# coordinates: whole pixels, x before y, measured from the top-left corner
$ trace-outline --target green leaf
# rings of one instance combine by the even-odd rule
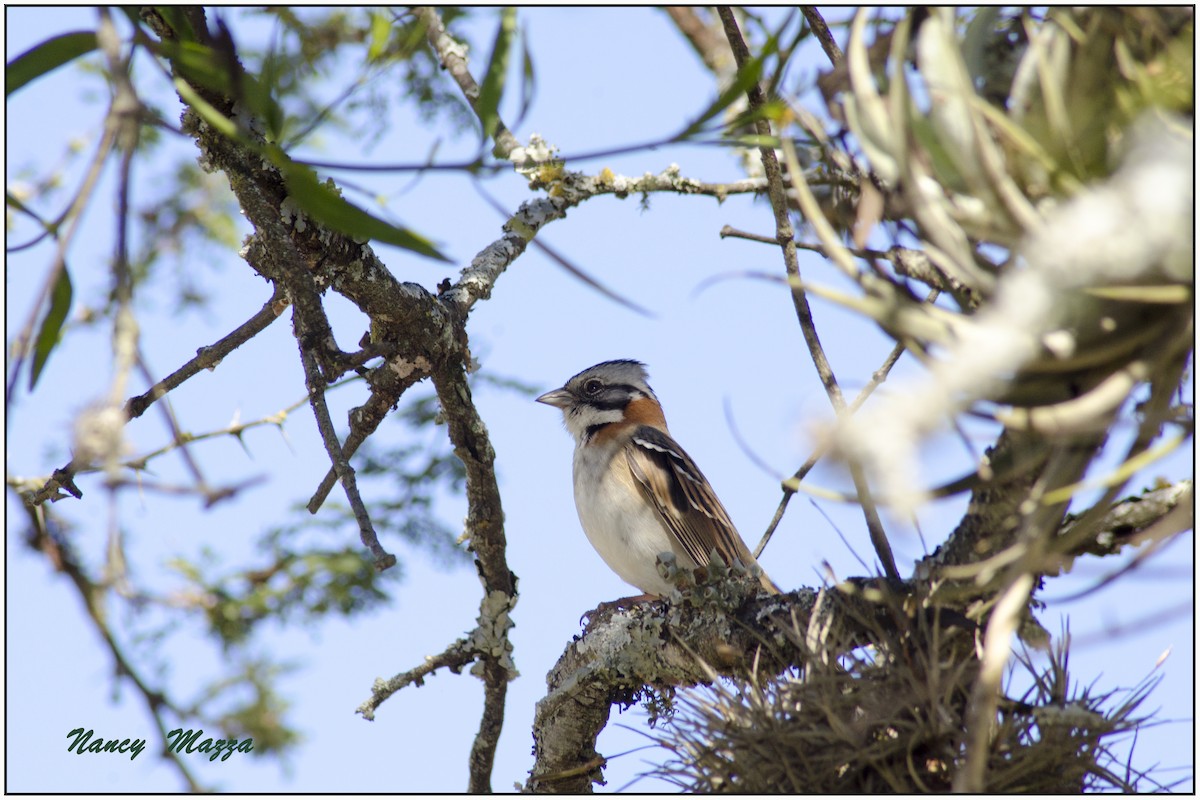
[[[536,74],[531,54],[528,46],[529,38],[527,32],[524,28],[519,38],[522,64],[522,78],[520,90],[520,106],[515,121],[511,124],[514,129],[519,128],[523,122],[532,104],[537,88]]]
[[[42,372],[51,353],[60,341],[60,334],[71,304],[73,289],[68,271],[64,262],[52,289],[49,307],[35,339],[34,356],[31,366],[29,389],[33,390]]]
[[[723,145],[750,148],[763,147],[776,148],[781,147],[781,139],[777,136],[764,136],[756,134],[749,134],[742,136],[725,138],[720,141]]]
[[[200,40],[188,16],[179,5],[153,6],[155,12],[166,21],[178,41],[194,43]]]
[[[200,96],[187,81],[177,77],[173,82],[175,87],[181,98],[199,114],[202,119],[223,135],[235,141],[241,141],[236,124]]]
[[[494,136],[500,121],[498,112],[503,93],[513,38],[516,28],[516,8],[506,6],[502,11],[487,70],[476,105],[476,111],[481,123],[483,142]]]
[[[376,11],[371,16],[368,51],[367,58],[368,62],[374,62],[382,55],[386,48],[391,30],[391,21],[388,15],[382,12]]]
[[[749,61],[739,70],[734,80],[702,114],[685,129],[674,138],[675,141],[683,141],[700,132],[706,123],[743,97],[761,78],[765,59],[774,53],[777,47],[777,41],[772,37],[766,44],[762,53]]]
[[[281,173],[287,186],[289,198],[299,209],[319,223],[359,241],[377,240],[439,260],[449,262],[448,258],[438,251],[429,240],[405,228],[393,225],[372,215],[341,197],[335,189],[319,182],[313,170],[295,162],[277,145],[269,143],[263,147],[241,134],[235,123],[207,102],[184,80],[176,77],[174,84],[182,99],[216,130],[227,137],[267,157]]]
[[[277,132],[282,125],[283,113],[272,95],[269,85],[275,80],[271,68],[264,68],[265,82],[237,68],[237,53],[224,53],[209,46],[193,42],[163,41],[155,48],[158,53],[172,62],[180,76],[195,86],[209,90],[235,101],[242,100],[251,113],[264,122],[268,131]]]
[[[439,252],[429,240],[405,228],[395,226],[372,215],[341,197],[331,186],[320,183],[312,170],[291,160],[278,147],[268,146],[267,154],[280,170],[287,185],[289,198],[298,208],[318,222],[358,241],[376,240],[418,253],[431,258],[449,262],[448,258]]]
[[[223,58],[211,47],[195,42],[178,42],[167,39],[156,48],[160,54],[169,59],[175,67],[179,75],[195,85],[225,95],[231,95],[234,89],[229,73],[229,60]]]
[[[6,97],[11,95],[26,84],[97,48],[95,32],[79,31],[64,34],[48,39],[28,50],[7,63],[5,73],[5,87]]]

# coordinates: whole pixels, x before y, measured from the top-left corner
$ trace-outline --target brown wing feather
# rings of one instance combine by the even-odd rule
[[[673,535],[683,550],[698,566],[708,565],[713,549],[729,565],[736,559],[749,568],[757,564],[710,485],[695,463],[669,435],[655,428],[643,426],[636,429],[626,453],[631,470],[645,498],[657,510],[665,528]],[[778,591],[763,572],[762,584],[770,592]]]

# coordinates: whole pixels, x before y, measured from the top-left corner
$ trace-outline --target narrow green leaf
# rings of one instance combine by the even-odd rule
[[[761,76],[764,60],[774,49],[769,47],[763,53],[746,63],[738,72],[734,80],[703,113],[678,135],[674,137],[674,141],[682,141],[690,138],[701,131],[706,123],[743,97],[750,88],[758,82]]]
[[[516,7],[506,7],[501,10],[501,16],[484,80],[481,86],[476,108],[482,127],[482,137],[485,142],[493,137],[499,124],[499,107],[503,94],[513,37],[516,29]]]
[[[79,31],[60,35],[46,40],[28,50],[7,63],[5,73],[5,87],[6,97],[11,95],[26,84],[97,48],[95,32]]]
[[[45,366],[50,355],[59,342],[62,328],[70,308],[73,291],[72,285],[65,262],[52,289],[49,307],[43,319],[34,344],[34,355],[31,366],[29,389],[33,390]]]
[[[177,40],[183,42],[194,43],[200,40],[188,16],[181,6],[167,5],[165,6],[155,6],[154,11],[165,20],[174,33]]]
[[[236,101],[241,100],[252,114],[264,122],[268,131],[277,132],[282,125],[283,113],[273,96],[270,87],[274,83],[273,68],[264,66],[265,80],[258,80],[253,75],[240,71],[235,75],[231,73],[231,67],[237,63],[237,54],[227,54],[201,43],[164,41],[155,48],[158,53],[172,62],[180,76],[193,85],[212,91]]]
[[[234,86],[228,71],[229,60],[220,56],[212,47],[196,42],[177,42],[167,39],[156,49],[173,63],[179,75],[194,85],[228,96],[233,94]]]
[[[344,199],[330,186],[319,182],[315,173],[309,168],[294,162],[277,147],[269,146],[267,152],[272,161],[280,170],[287,185],[289,198],[303,212],[327,227],[360,241],[376,240],[418,253],[442,261],[449,261],[429,240],[405,228],[396,226],[376,217]]]
[[[207,102],[184,80],[176,77],[174,84],[182,99],[191,106],[209,124],[220,133],[266,156],[280,171],[287,185],[289,196],[293,203],[308,216],[334,230],[360,241],[376,240],[443,261],[450,261],[429,240],[405,228],[395,226],[370,214],[341,197],[333,188],[319,182],[311,168],[295,163],[279,146],[269,143],[264,147],[242,135],[235,123]]]
[[[181,78],[175,78],[173,83],[181,98],[199,114],[202,119],[226,137],[239,142],[239,133],[236,124],[201,97],[189,83]]]
[[[523,26],[519,39],[522,68],[522,79],[520,89],[520,106],[516,118],[512,123],[513,130],[519,128],[523,122],[531,106],[536,93],[537,87],[536,73],[528,44],[529,38],[526,30]]]
[[[725,138],[720,141],[723,145],[750,148],[761,147],[778,148],[781,144],[781,139],[777,136],[765,136],[754,134],[749,134],[742,136]]]
[[[374,62],[382,55],[386,48],[391,31],[392,26],[388,15],[380,11],[375,11],[371,16],[368,51],[367,58],[368,62]]]

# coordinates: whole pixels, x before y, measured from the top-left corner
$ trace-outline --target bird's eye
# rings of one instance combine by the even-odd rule
[[[590,396],[596,395],[602,389],[602,383],[597,379],[590,379],[585,383],[583,388],[585,393]]]

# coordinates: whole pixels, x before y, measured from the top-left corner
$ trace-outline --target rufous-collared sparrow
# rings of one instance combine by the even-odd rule
[[[728,566],[736,560],[749,570],[758,566],[708,481],[690,457],[669,434],[662,408],[648,382],[644,363],[632,360],[616,360],[600,363],[573,376],[563,387],[539,396],[536,401],[562,409],[566,427],[576,441],[573,464],[575,502],[582,527],[595,550],[622,579],[650,595],[665,595],[673,588],[659,573],[655,563],[660,553],[673,553],[680,568],[692,569],[707,565],[714,550]],[[770,593],[779,591],[759,568],[761,585]]]

